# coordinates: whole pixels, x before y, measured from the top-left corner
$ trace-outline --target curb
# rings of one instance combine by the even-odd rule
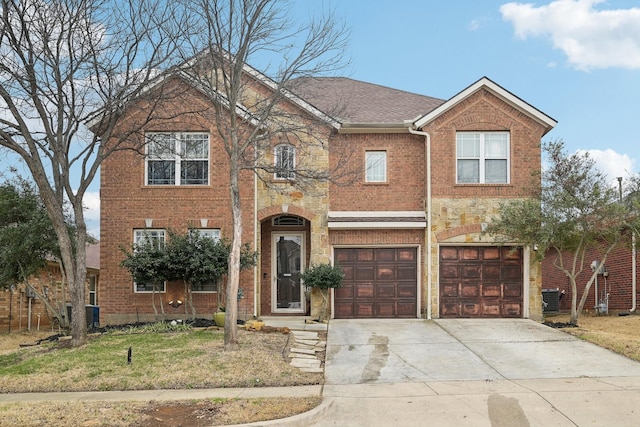
[[[309,411],[286,418],[243,424],[236,424],[227,427],[258,427],[262,426],[266,427],[275,426],[300,427],[305,427],[322,420],[325,416],[328,410],[332,408],[335,400],[331,399],[323,399],[321,403],[316,407]]]

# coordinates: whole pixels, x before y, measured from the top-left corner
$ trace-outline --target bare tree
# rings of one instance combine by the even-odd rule
[[[621,203],[622,195],[595,166],[594,160],[586,153],[567,154],[562,140],[545,144],[543,148],[547,155],[549,164],[542,173],[542,180],[538,175],[536,186],[538,190],[536,197],[511,201],[502,205],[499,217],[493,219],[486,231],[506,241],[514,241],[537,248],[537,257],[552,256],[554,261],[553,265],[565,274],[571,284],[572,295],[570,323],[576,324],[586,301],[591,286],[599,273],[599,269],[595,268],[583,289],[579,302],[577,277],[588,267],[585,263],[586,252],[592,248],[602,248],[601,266],[605,264],[608,255],[616,246],[625,240],[630,240],[632,232],[638,225],[638,210],[633,208],[633,200],[628,204]],[[629,186],[629,197],[633,196],[634,190]],[[636,178],[630,182],[638,182]]]
[[[115,125],[136,99],[152,94],[156,96],[162,90],[148,91],[152,83],[158,83],[158,70],[167,67],[180,40],[181,17],[169,2],[142,0],[119,2],[103,0],[25,0],[21,1],[1,0],[0,45],[0,145],[16,154],[24,161],[38,189],[55,230],[61,253],[63,272],[67,279],[72,306],[72,345],[77,346],[86,343],[85,295],[87,230],[83,210],[83,199],[103,160],[140,128],[130,130],[125,134],[115,132]],[[75,233],[71,233],[65,222],[65,211],[67,204],[74,221]],[[150,119],[154,116],[152,107],[143,113]]]
[[[293,22],[286,2],[278,0],[235,0],[213,1],[184,2],[192,17],[193,50],[185,55],[185,66],[181,68],[211,100],[215,108],[215,123],[230,162],[230,191],[233,220],[232,247],[229,259],[229,275],[226,306],[225,333],[225,350],[237,348],[237,296],[239,284],[240,258],[243,234],[239,176],[242,171],[251,170],[268,186],[274,173],[279,173],[289,186],[282,191],[290,191],[293,186],[309,191],[317,181],[335,178],[335,172],[326,167],[315,167],[318,153],[328,156],[326,144],[329,131],[325,123],[335,123],[332,118],[321,113],[309,114],[310,107],[288,90],[297,78],[314,76],[339,69],[344,63],[344,52],[348,31],[330,14],[303,24]],[[284,152],[282,162],[275,162],[271,153],[275,143],[296,147],[295,163]],[[265,65],[263,74],[248,66],[253,60],[266,57],[279,63],[275,69]]]

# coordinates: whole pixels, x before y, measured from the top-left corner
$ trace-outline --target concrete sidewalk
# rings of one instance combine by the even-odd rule
[[[241,398],[245,399],[279,397],[316,397],[322,394],[322,385],[314,385],[312,386],[280,387],[248,388],[230,388],[196,389],[177,390],[173,389],[149,390],[117,391],[58,392],[38,393],[22,393],[0,394],[0,403],[54,401],[165,401],[209,399],[214,398]]]

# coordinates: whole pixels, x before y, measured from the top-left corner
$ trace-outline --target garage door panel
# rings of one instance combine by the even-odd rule
[[[335,298],[344,299],[351,299],[355,296],[354,291],[355,287],[352,285],[348,284],[344,284],[344,281],[342,286],[338,288],[336,288],[334,294]]]
[[[483,298],[487,298],[491,297],[500,298],[502,295],[501,288],[502,288],[500,284],[491,284],[485,283],[482,287],[482,296]]]
[[[481,312],[481,308],[479,302],[462,302],[460,309],[460,317],[478,317]]]
[[[334,292],[336,310],[335,317],[340,318],[371,318],[416,317],[418,304],[417,297],[417,274],[418,270],[417,261],[417,248],[335,248],[335,259],[342,259],[343,267],[345,263],[352,269],[353,273],[350,277],[345,276],[343,287],[351,286],[352,292]]]
[[[354,303],[341,303],[336,301],[334,304],[335,313],[335,317],[342,318],[354,318]]]
[[[501,305],[499,301],[488,301],[484,300],[482,306],[482,317],[501,317]]]
[[[413,265],[397,265],[397,280],[406,280],[414,282],[417,276],[417,268],[415,264]]]
[[[374,280],[375,276],[375,269],[373,265],[367,266],[359,265],[355,267],[355,276],[354,281],[360,281],[365,280],[370,281]]]
[[[483,247],[482,250],[482,259],[487,260],[500,260],[500,248],[494,247]]]
[[[523,274],[522,249],[518,247],[515,251],[508,247],[484,247],[453,246],[440,248],[439,286],[440,302],[440,317],[522,317],[523,297]]]
[[[396,271],[395,266],[389,265],[385,265],[383,266],[377,266],[376,271],[376,277],[375,275],[376,280],[394,280],[396,277]]]
[[[373,317],[374,309],[374,304],[372,303],[356,303],[355,305],[356,309],[355,316],[353,317],[362,318],[368,318]]]
[[[480,259],[480,248],[462,247],[460,251],[461,255],[460,259],[467,260],[476,260]]]
[[[440,258],[443,260],[458,260],[458,248],[448,247],[442,247],[440,250]]]
[[[446,284],[443,286],[441,286],[441,293],[442,297],[458,297],[459,295],[459,284],[455,283],[456,284]]]
[[[504,318],[505,317],[519,318],[523,316],[522,315],[521,305],[516,303],[508,304],[510,303],[504,303],[502,312]]]
[[[396,260],[396,249],[390,248],[379,248],[375,250],[375,260],[378,262],[395,262]]]
[[[472,265],[464,264],[459,267],[462,279],[471,279],[476,280],[480,278],[482,269],[480,265]]]
[[[366,298],[373,299],[375,290],[373,283],[359,283],[355,285],[355,291],[354,298],[358,299],[361,298]]]
[[[376,297],[379,298],[392,298],[390,299],[396,298],[396,286],[393,284],[384,284],[378,283],[375,288],[376,290]]]
[[[396,316],[404,318],[415,318],[417,314],[417,306],[415,301],[410,301],[402,302],[404,301],[399,301],[396,306]]]
[[[379,303],[377,304],[376,305],[376,317],[383,318],[391,318],[396,317],[395,303]]]
[[[358,263],[367,262],[373,262],[374,260],[374,250],[371,248],[360,248],[362,249],[357,249],[355,250],[356,256],[356,260]]]
[[[482,272],[482,276],[483,280],[494,280],[499,281],[501,276],[501,266],[497,263],[493,263],[491,264],[487,264],[483,265]]]
[[[348,282],[353,280],[355,276],[355,272],[353,266],[349,265],[342,264],[338,264],[342,270],[344,274],[344,278],[343,280],[344,282]]]
[[[468,284],[464,283],[460,286],[461,290],[460,293],[462,297],[479,297],[480,295],[481,289],[478,283],[474,283]]]
[[[503,287],[503,292],[505,297],[514,297],[518,298],[522,296],[522,285],[519,283],[505,283]]]
[[[517,265],[503,265],[501,271],[502,269],[502,279],[506,281],[516,281],[522,277],[522,271],[521,266]]]
[[[458,266],[454,265],[450,265],[448,264],[446,265],[441,267],[441,278],[450,279],[457,279],[459,276],[459,270]]]
[[[416,293],[415,284],[400,284],[396,287],[397,297],[399,298],[412,300],[415,305],[415,301]]]

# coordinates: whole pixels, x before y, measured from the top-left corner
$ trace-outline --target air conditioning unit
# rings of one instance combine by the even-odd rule
[[[542,289],[543,309],[543,313],[555,312],[559,312],[559,289]]]

